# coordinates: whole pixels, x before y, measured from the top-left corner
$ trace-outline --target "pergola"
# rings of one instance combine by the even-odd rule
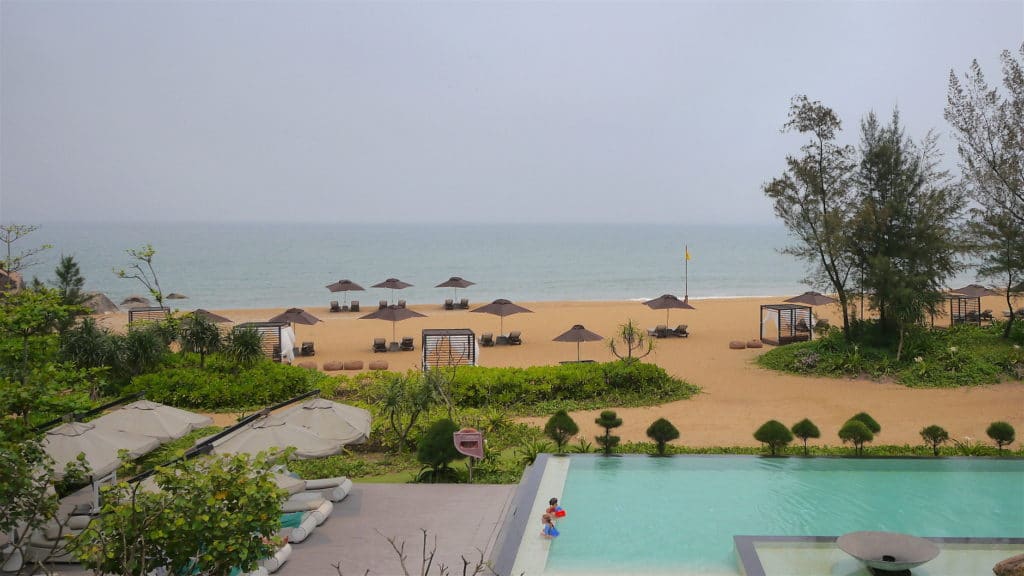
[[[782,345],[794,342],[810,340],[812,324],[811,307],[798,304],[769,304],[760,306],[761,315],[760,320],[760,338],[763,342],[774,345]],[[775,327],[770,325],[773,320]]]
[[[956,293],[950,293],[945,296],[949,302],[950,320],[952,325],[969,323],[980,325],[982,320],[981,315],[981,298],[977,296],[968,296]]]

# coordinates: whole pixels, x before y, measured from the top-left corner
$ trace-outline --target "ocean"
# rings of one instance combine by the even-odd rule
[[[179,309],[272,308],[323,306],[346,295],[329,293],[325,285],[347,277],[367,289],[347,295],[368,307],[393,296],[390,290],[370,287],[392,276],[414,285],[393,295],[410,303],[440,303],[453,296],[452,289],[434,287],[454,275],[477,283],[457,293],[475,304],[502,298],[519,301],[648,299],[666,293],[684,295],[684,246],[689,247],[688,292],[691,299],[798,294],[809,289],[803,263],[779,252],[790,240],[782,225],[492,224],[165,223],[49,223],[14,245],[14,252],[47,243],[54,247],[38,257],[38,264],[24,271],[25,277],[51,281],[61,254],[74,255],[90,290],[106,293],[116,304],[131,294],[146,294],[138,281],[118,278],[112,270],[129,266],[133,261],[124,251],[150,243],[156,251],[154,263],[164,293],[179,292],[190,299],[168,302]],[[971,270],[953,283],[974,281]]]

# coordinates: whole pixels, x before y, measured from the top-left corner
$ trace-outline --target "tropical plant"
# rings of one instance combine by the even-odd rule
[[[768,446],[772,456],[777,455],[780,450],[785,448],[793,439],[793,434],[785,425],[776,420],[769,420],[756,430],[754,434],[754,438]]]
[[[43,288],[6,293],[5,297],[0,302],[0,334],[19,339],[20,345],[18,362],[9,368],[13,369],[15,378],[24,381],[30,369],[30,358],[33,352],[33,348],[41,345],[45,346],[47,342],[39,337],[51,334],[61,322],[65,321],[78,309],[63,304],[60,296],[55,290]]]
[[[263,336],[256,328],[250,327],[236,328],[229,333],[226,350],[227,355],[234,360],[237,365],[244,367],[251,367],[264,356],[263,347]]]
[[[925,443],[931,447],[935,456],[939,456],[939,449],[941,445],[949,440],[949,434],[945,429],[937,425],[929,425],[921,430],[920,434]]]
[[[599,417],[595,421],[596,424],[604,428],[605,432],[603,436],[598,436],[594,439],[602,448],[606,456],[610,455],[614,448],[620,443],[620,437],[611,435],[611,430],[622,425],[623,421],[617,415],[615,411],[609,410],[601,412]]]
[[[581,454],[588,454],[593,452],[594,450],[593,444],[589,442],[581,435],[577,440],[576,444],[571,447],[570,450],[571,452]]]
[[[389,375],[389,380],[383,396],[379,404],[380,414],[384,416],[389,427],[398,439],[398,453],[404,452],[410,433],[421,415],[430,409],[435,400],[433,387],[426,380],[420,372],[411,372],[406,374],[397,374]]]
[[[874,436],[872,432],[864,422],[860,420],[851,419],[844,424],[837,434],[844,444],[849,443],[853,443],[857,455],[862,455],[864,444],[873,440]]]
[[[865,412],[860,412],[849,419],[860,421],[874,434],[880,433],[881,429],[880,424],[867,413]]]
[[[803,443],[804,455],[808,455],[807,440],[820,438],[820,431],[816,425],[810,420],[805,418],[792,426],[791,431],[796,437],[801,439]]]
[[[181,332],[182,350],[198,354],[200,358],[200,368],[204,368],[206,356],[220,350],[223,344],[221,332],[215,323],[203,316],[194,313],[183,322]]]
[[[453,477],[454,474],[449,465],[455,460],[465,458],[456,448],[453,435],[460,428],[451,420],[446,418],[435,421],[419,439],[417,449],[417,460],[426,468],[419,474],[419,479],[422,480],[429,477],[431,482],[436,482],[444,477]]]
[[[170,351],[158,323],[148,323],[130,330],[125,335],[116,334],[111,336],[117,354],[114,371],[124,378],[128,379],[155,370]]]
[[[532,465],[535,461],[538,455],[549,452],[551,448],[551,444],[546,441],[535,440],[531,440],[525,442],[516,448],[515,452],[518,457],[520,463],[524,465]]]
[[[554,441],[557,446],[558,453],[564,453],[564,445],[574,436],[579,432],[578,426],[565,410],[559,410],[549,418],[544,428],[545,435]]]
[[[665,456],[666,447],[667,443],[680,437],[678,429],[668,420],[664,418],[659,418],[650,425],[646,431],[646,435],[656,443],[657,454],[660,456]]]
[[[619,326],[615,336],[608,343],[611,353],[625,363],[629,364],[636,362],[650,354],[654,348],[654,340],[648,336],[645,330],[636,324],[633,320],[629,319],[626,323]],[[625,348],[625,352],[620,352],[616,342],[620,341]]]
[[[1015,441],[1015,430],[1012,425],[1004,421],[991,422],[985,433],[994,441],[995,441],[1000,452],[1002,452],[1004,446],[1011,444]]]
[[[156,302],[159,307],[164,308],[164,295],[160,285],[158,276],[153,264],[156,251],[149,243],[138,249],[129,249],[125,251],[133,261],[128,267],[114,270],[115,275],[123,279],[134,279],[143,285]],[[168,308],[166,316],[170,317],[170,312]]]
[[[39,225],[5,224],[0,226],[0,243],[4,244],[6,249],[6,256],[0,264],[0,269],[10,272],[18,272],[37,263],[34,259],[36,255],[51,248],[51,245],[46,244],[20,252],[12,256],[12,245],[22,238],[39,229]]]

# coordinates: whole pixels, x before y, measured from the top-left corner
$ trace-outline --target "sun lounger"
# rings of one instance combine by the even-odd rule
[[[684,337],[684,338],[689,336],[688,330],[688,326],[684,324],[681,324],[671,331],[672,335],[678,337]]]
[[[360,306],[359,301],[355,300],[353,300],[349,306],[349,310],[352,312],[359,312],[360,310]]]
[[[290,544],[286,542],[282,547],[277,550],[273,556],[260,560],[259,565],[267,570],[268,573],[275,573],[287,562],[292,552],[292,548]]]
[[[400,351],[410,351],[414,350],[414,341],[412,337],[405,336],[407,337],[402,337],[400,344]]]
[[[282,512],[310,512],[315,516],[317,525],[321,525],[330,515],[333,510],[334,506],[331,501],[326,499],[318,492],[300,492],[289,497],[282,505]]]
[[[400,308],[406,308],[406,301],[404,300],[398,300],[397,303],[397,307]]]
[[[462,299],[461,299],[458,305],[459,310],[460,309],[469,309],[469,302],[468,298],[464,298]]]
[[[666,325],[658,325],[653,329],[648,329],[648,336],[656,338],[664,338],[668,337],[672,334]]]
[[[455,305],[452,299],[446,299],[444,303],[444,309],[447,310],[453,310],[455,309]]]
[[[315,356],[314,343],[311,341],[306,341],[301,343],[300,354],[302,356]]]
[[[373,343],[372,349],[374,353],[383,352],[387,352],[388,350],[386,340],[385,338],[374,338]]]
[[[288,538],[289,543],[300,543],[306,539],[315,530],[318,525],[317,519],[310,511],[298,512],[285,513],[281,515],[282,529],[279,534]]]
[[[338,301],[331,301],[330,304],[330,309],[329,311],[333,313],[342,311],[342,309]]]
[[[508,334],[507,343],[510,345],[522,345],[521,332],[519,331],[513,331]]]
[[[492,333],[483,333],[480,337],[480,345],[483,347],[491,347],[495,345],[494,339]]]
[[[388,306],[388,301],[386,300],[380,300],[379,303],[379,309],[386,309]]]
[[[349,493],[353,486],[352,480],[346,477],[336,477],[312,480],[306,480],[305,489],[307,493],[315,493],[332,502],[338,502],[344,499]]]

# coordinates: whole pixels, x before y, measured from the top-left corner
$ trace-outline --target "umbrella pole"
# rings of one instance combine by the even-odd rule
[[[396,321],[393,320],[392,322],[393,326],[393,337],[392,342],[398,341],[396,339]]]
[[[669,319],[670,309],[668,308],[666,308],[666,326],[670,325],[669,324]]]
[[[580,352],[580,343],[578,340],[577,345],[577,363],[580,363],[580,357],[581,359]]]

